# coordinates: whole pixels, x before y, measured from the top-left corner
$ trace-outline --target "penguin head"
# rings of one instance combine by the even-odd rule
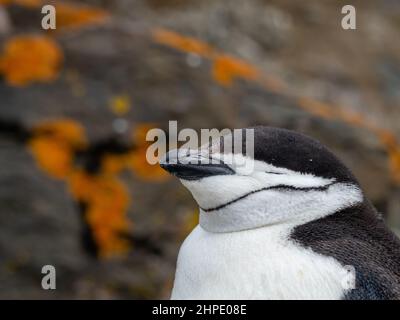
[[[170,151],[160,162],[161,167],[179,178],[184,186],[189,189],[200,208],[200,225],[205,229],[212,232],[228,232],[245,230],[280,223],[287,223],[297,225],[321,218],[363,201],[363,196],[358,183],[350,171],[337,157],[319,142],[302,134],[290,130],[262,126],[253,128],[243,129],[240,152],[227,152],[224,148],[227,136],[220,137],[208,145],[196,150],[180,150]],[[246,130],[252,131],[250,144],[245,133]],[[229,137],[235,146],[239,143],[236,138]],[[250,145],[253,152],[247,152]]]

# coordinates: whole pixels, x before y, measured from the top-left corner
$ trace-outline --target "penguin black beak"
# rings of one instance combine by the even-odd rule
[[[165,170],[177,177],[181,179],[188,180],[198,180],[207,177],[219,175],[233,175],[235,172],[227,165],[222,162],[216,163],[202,163],[199,160],[198,163],[188,163],[188,160],[177,155],[176,150],[171,150],[173,151],[168,152],[160,162],[160,166]]]

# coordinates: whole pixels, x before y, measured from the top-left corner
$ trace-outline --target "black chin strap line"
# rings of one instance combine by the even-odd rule
[[[325,191],[336,182],[332,182],[324,186],[314,187],[297,187],[286,185],[277,185],[263,188],[249,192],[239,197],[224,204],[214,207],[206,209],[201,207],[200,208],[201,210],[205,212],[209,212],[222,209],[223,208],[228,206],[249,196],[253,194],[269,190],[278,190],[299,191],[307,192],[310,191]]]

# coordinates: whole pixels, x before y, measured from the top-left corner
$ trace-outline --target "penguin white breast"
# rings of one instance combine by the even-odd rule
[[[183,243],[179,253],[175,278],[171,299],[340,299],[346,292],[344,283],[348,283],[348,273],[346,268],[333,258],[318,254],[309,249],[302,247],[288,238],[293,226],[285,224],[280,224],[260,228],[236,232],[224,233],[216,233],[208,232],[198,225]]]

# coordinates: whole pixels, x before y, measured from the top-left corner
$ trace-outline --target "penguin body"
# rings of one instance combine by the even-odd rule
[[[254,158],[241,154],[232,154],[233,158],[240,161],[227,164],[219,148],[209,147],[205,156],[203,151],[178,156],[178,163],[171,164],[167,156],[160,165],[180,178],[182,183],[189,189],[200,207],[200,223],[185,240],[179,252],[172,299],[400,299],[400,242],[387,228],[376,211],[364,195],[357,181],[348,169],[328,150],[318,142],[301,134],[288,130],[266,127],[254,127]],[[201,159],[206,157],[216,159],[218,164],[189,164],[181,158]],[[235,163],[251,164],[252,169],[249,173]]]
[[[174,286],[171,298],[176,299],[339,299],[343,294],[342,283],[346,275],[346,269],[334,259],[315,253],[292,242],[288,238],[291,229],[287,226],[276,225],[270,227],[267,233],[263,227],[239,232],[221,233],[208,232],[198,225],[185,241],[180,249]]]

